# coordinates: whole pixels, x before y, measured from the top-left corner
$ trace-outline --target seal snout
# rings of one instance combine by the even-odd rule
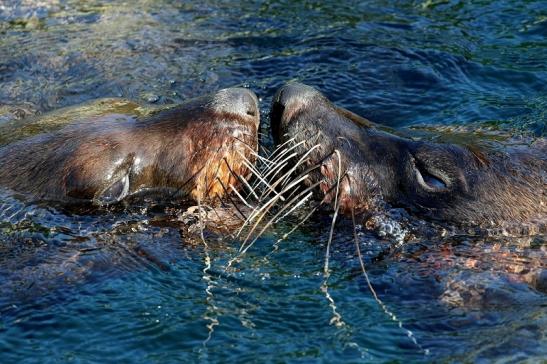
[[[311,103],[312,99],[318,95],[318,91],[311,87],[300,83],[288,83],[281,87],[276,93],[273,98],[272,106],[270,114],[272,133],[275,141],[278,142],[286,131],[287,126],[291,121],[293,116],[300,110]]]
[[[242,110],[245,110],[245,114],[254,117],[258,116],[259,114],[258,98],[254,92],[248,89],[244,88],[234,88],[233,91],[238,97],[238,99],[243,106],[244,106]]]
[[[307,103],[310,99],[318,94],[317,90],[310,86],[300,83],[288,83],[281,87],[276,93],[274,97],[274,103],[278,103],[285,106],[298,102]]]
[[[255,93],[247,88],[238,87],[234,87],[221,90],[216,94],[214,102],[215,109],[220,112],[226,112],[235,114],[245,118],[252,118],[253,122],[258,126],[259,120],[259,108],[258,99]]]

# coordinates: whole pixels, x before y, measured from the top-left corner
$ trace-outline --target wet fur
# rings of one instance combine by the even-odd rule
[[[247,169],[242,163],[241,153],[251,160],[255,160],[250,151],[257,151],[258,106],[255,101],[249,101],[254,109],[254,116],[214,109],[215,94],[193,100],[174,108],[140,118],[122,114],[105,115],[90,122],[86,120],[77,121],[51,133],[40,134],[0,147],[0,185],[36,198],[69,202],[93,201],[99,204],[115,202],[126,196],[153,193],[206,200],[225,195],[225,190],[221,185],[239,184],[238,177],[247,175]]]
[[[403,207],[415,214],[433,220],[455,224],[490,227],[535,222],[538,227],[532,234],[545,230],[547,181],[547,149],[543,140],[538,140],[530,147],[523,146],[505,147],[489,150],[403,138],[381,130],[368,123],[356,123],[350,112],[342,112],[317,90],[301,84],[289,84],[279,90],[274,99],[271,115],[272,132],[277,143],[281,143],[294,136],[295,142],[306,141],[298,150],[302,155],[314,144],[320,144],[320,148],[310,155],[308,166],[317,163],[334,150],[338,150],[342,156],[341,211],[370,212],[380,208],[385,203],[397,207]],[[322,193],[333,187],[338,163],[331,157],[322,163],[321,170],[311,175],[309,184],[323,180]],[[431,173],[446,179],[446,188],[430,190],[417,183],[416,172],[417,168],[426,174]],[[333,197],[326,194],[325,199],[332,202]]]

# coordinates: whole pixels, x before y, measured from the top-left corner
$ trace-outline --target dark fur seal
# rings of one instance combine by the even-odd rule
[[[145,195],[153,193],[171,197],[186,197],[193,200],[207,201],[223,195],[239,182],[238,176],[244,176],[249,172],[245,163],[252,163],[258,146],[257,131],[259,120],[258,100],[253,92],[243,88],[228,88],[207,96],[194,99],[175,107],[147,115],[132,113],[110,112],[97,116],[73,120],[65,125],[55,125],[54,130],[22,138],[0,147],[0,185],[34,198],[67,202],[80,202],[91,201],[96,204],[111,204],[130,196]],[[73,111],[70,115],[79,115]]]
[[[531,145],[494,148],[490,150],[454,144],[415,140],[398,136],[380,129],[369,121],[335,105],[316,89],[299,83],[284,85],[274,96],[271,114],[271,124],[274,140],[278,144],[294,139],[293,144],[304,142],[297,148],[301,156],[308,151],[308,166],[321,165],[310,173],[309,183],[319,183],[327,201],[334,201],[335,185],[339,174],[338,167],[340,162],[340,207],[342,211],[373,212],[384,204],[403,208],[420,217],[458,225],[487,227],[531,223],[541,231],[545,231],[547,182],[547,150],[544,139],[537,140]]]

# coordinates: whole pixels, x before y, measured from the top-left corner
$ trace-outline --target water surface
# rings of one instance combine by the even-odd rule
[[[275,248],[275,241],[292,226],[292,220],[271,229],[233,270],[225,268],[241,242],[209,238],[209,248],[187,239],[159,208],[103,211],[66,211],[50,206],[27,205],[2,190],[0,206],[0,358],[2,363],[97,362],[271,361],[290,362],[384,362],[539,361],[547,356],[547,297],[507,273],[506,265],[519,272],[534,264],[545,264],[545,242],[542,236],[530,242],[463,239],[442,244],[431,240],[377,263],[371,260],[387,242],[365,232],[360,238],[374,288],[397,320],[390,318],[376,302],[360,272],[351,234],[341,223],[334,240],[328,289],[337,311],[322,290],[329,216],[317,216]],[[317,87],[336,103],[392,128],[422,125],[461,127],[494,126],[514,135],[544,136],[547,117],[547,6],[544,1],[370,1],[366,2],[254,1],[134,1],[130,2],[10,0],[0,3],[0,123],[103,97],[125,97],[151,106],[174,103],[225,87],[240,85],[251,88],[261,97],[263,132],[268,133],[267,108],[276,87],[295,79]],[[463,306],[453,292],[467,292]]]

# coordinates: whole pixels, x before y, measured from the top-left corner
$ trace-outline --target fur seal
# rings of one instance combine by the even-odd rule
[[[105,113],[83,113],[84,117],[78,117],[77,109],[71,108],[72,120],[54,124],[53,130],[46,131],[40,122],[35,123],[40,131],[36,134],[19,136],[12,142],[0,146],[0,185],[36,200],[50,200],[64,202],[91,202],[98,205],[107,205],[121,201],[132,196],[147,196],[151,194],[158,194],[165,197],[207,201],[224,195],[232,188],[236,188],[239,182],[238,176],[247,176],[249,163],[253,163],[258,146],[257,132],[259,121],[258,99],[253,92],[244,88],[226,88],[212,94],[194,99],[168,109],[148,114],[135,112],[137,106],[128,102],[112,106],[108,101]]]
[[[315,88],[299,83],[290,83],[280,88],[274,96],[270,115],[273,138],[277,144],[292,142],[299,155],[307,154],[307,167],[317,166],[309,173],[308,184],[318,183],[325,201],[334,201],[338,175],[340,179],[338,199],[340,210],[358,213],[372,213],[386,205],[400,207],[419,217],[460,226],[499,227],[509,224],[518,225],[531,223],[537,227],[527,232],[532,235],[544,231],[547,214],[547,149],[545,140],[540,138],[529,145],[519,146],[515,145],[489,149],[448,143],[441,143],[398,136],[351,112],[335,105]]]

